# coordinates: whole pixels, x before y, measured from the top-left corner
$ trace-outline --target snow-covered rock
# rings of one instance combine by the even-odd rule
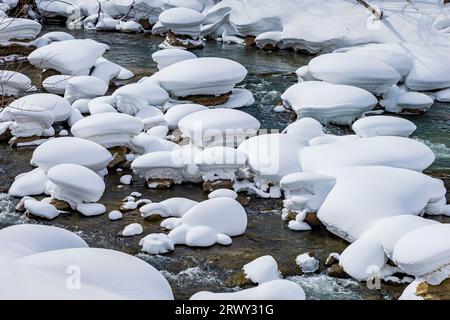
[[[175,105],[168,110],[164,115],[164,118],[168,125],[171,130],[178,128],[178,124],[181,119],[190,114],[196,112],[206,110],[209,108],[199,104],[178,104],[180,105]]]
[[[13,136],[18,137],[23,137],[42,136],[51,130],[54,119],[54,114],[44,108],[31,105],[18,108],[6,108],[3,112],[8,114],[14,122],[9,128]]]
[[[69,101],[57,95],[48,93],[36,93],[38,94],[33,94],[22,97],[12,102],[10,105],[13,108],[19,109],[23,108],[26,109],[30,107],[39,107],[46,111],[50,112],[54,117],[54,122],[61,122],[67,120],[70,114],[71,108]]]
[[[280,279],[281,275],[278,269],[278,265],[275,259],[269,255],[265,255],[267,256],[262,256],[244,265],[243,268],[246,279],[250,279],[253,283],[258,284],[266,283],[267,282]]]
[[[161,70],[168,66],[180,61],[198,58],[195,54],[189,51],[181,49],[165,49],[163,50],[159,50],[152,54],[153,61],[157,63],[158,69]]]
[[[351,55],[344,53],[332,53],[319,56],[311,60],[308,65],[309,70],[314,78],[332,83],[359,87],[377,95],[384,93],[393,85],[397,84],[402,77],[394,68],[378,60],[367,56]]]
[[[83,203],[90,203],[97,202],[102,196],[105,189],[105,184],[102,178],[93,171],[85,167],[75,164],[59,164],[49,169],[47,173],[49,181],[47,188],[51,196],[56,199],[66,201],[73,209],[77,209],[77,206]]]
[[[326,170],[322,172],[336,179],[336,184],[331,190],[318,211],[317,216],[328,230],[347,240],[352,241],[356,240],[366,231],[372,227],[377,220],[399,215],[419,215],[430,210],[434,204],[440,207],[438,211],[444,209],[446,191],[442,181],[412,170],[382,166],[360,166]]]
[[[422,171],[431,165],[435,158],[433,151],[426,145],[418,141],[409,138],[390,136],[375,136],[377,137],[363,138],[346,142],[316,145],[302,149],[300,156],[301,165],[304,171],[316,172],[331,168],[347,167],[352,166],[377,165],[389,166],[409,169],[418,171]]]
[[[167,92],[159,86],[144,82],[140,83],[130,84],[117,89],[112,96],[119,111],[132,115],[137,114],[142,108],[149,106],[161,106],[168,100],[169,96]]]
[[[104,95],[108,89],[108,84],[100,78],[93,76],[75,76],[68,80],[64,96],[68,101],[73,102],[79,99],[92,99],[96,97]]]
[[[208,197],[209,199],[221,197],[227,197],[233,199],[237,199],[238,195],[235,191],[228,189],[218,189],[208,194]]]
[[[246,139],[255,135],[260,126],[259,121],[255,118],[247,113],[238,110],[230,109],[211,109],[192,113],[186,116],[179,121],[178,126],[182,133],[186,136],[190,138],[192,144],[199,147],[224,146],[229,146],[233,147],[239,144]]]
[[[21,73],[13,71],[5,70],[0,70],[0,96],[16,96],[30,89],[32,85],[31,83],[31,79],[25,75]]]
[[[185,198],[179,198],[171,198],[158,203],[150,203],[143,206],[139,209],[142,217],[146,218],[154,215],[158,215],[165,218],[168,217],[175,217],[179,218],[183,216],[187,211],[199,203],[196,201]]]
[[[283,131],[283,133],[300,137],[308,141],[314,138],[319,137],[325,135],[322,124],[315,119],[308,117],[303,117],[288,125]]]
[[[2,27],[0,35],[0,42],[6,42],[10,40],[31,40],[35,38],[40,32],[42,27],[40,23],[29,19],[25,19],[16,17],[2,17]]]
[[[54,42],[46,46],[37,49],[31,53],[28,57],[29,62],[33,65],[41,69],[53,69],[60,72],[62,74],[79,76],[84,75],[88,75],[90,70],[95,64],[98,58],[103,55],[106,49],[105,45],[102,44],[90,39],[77,39],[58,42]]]
[[[55,94],[61,95],[65,93],[68,82],[72,77],[73,76],[67,75],[55,75],[47,78],[43,80],[42,85],[45,90],[50,93]]]
[[[432,98],[424,93],[416,92],[408,92],[402,89],[397,86],[392,86],[383,96],[383,100],[380,100],[380,105],[385,108],[386,111],[394,113],[413,112],[422,111],[426,111],[432,106],[434,102]]]
[[[205,291],[194,294],[190,299],[193,300],[305,300],[305,293],[301,286],[291,281],[280,279],[262,283],[256,287],[235,292],[227,293],[214,293]]]
[[[242,81],[247,76],[247,69],[238,63],[228,59],[212,57],[201,58],[184,60],[173,64],[165,68],[154,75],[150,78],[158,82],[161,87],[176,97],[183,97],[191,95],[221,95],[230,92],[236,84]]]
[[[90,140],[98,143],[107,148],[118,146],[122,146],[126,144],[143,129],[143,125],[142,121],[126,114],[112,113],[100,113],[82,119],[78,121],[72,126],[71,131],[74,136],[77,137]]]
[[[39,48],[48,45],[53,42],[65,41],[69,40],[73,40],[75,39],[72,35],[65,32],[59,31],[52,31],[54,32],[49,32],[44,34],[38,38],[34,41],[38,49]]]
[[[312,257],[309,253],[305,253],[296,257],[295,261],[296,263],[301,269],[303,273],[312,273],[319,269],[319,262],[313,255]]]
[[[110,81],[118,77],[121,72],[121,66],[106,59],[102,57],[97,60],[93,70],[92,71],[90,75],[91,76],[96,77],[102,80],[106,83],[109,84]]]
[[[214,147],[208,148],[198,154],[195,160],[195,164],[199,167],[203,177],[203,181],[228,180],[234,181],[238,170],[246,164],[247,158],[246,154],[239,150],[229,147],[216,146],[218,147]]]
[[[48,203],[31,199],[29,200],[25,200],[24,204],[25,208],[27,211],[35,216],[51,220],[52,219],[56,218],[59,214],[58,210],[52,205]]]
[[[105,213],[106,212],[106,208],[103,204],[97,203],[84,203],[77,205],[77,206],[76,210],[82,214],[84,216],[89,217],[101,215]]]
[[[48,251],[72,248],[84,248],[88,247],[85,241],[75,234],[69,231],[59,227],[34,224],[19,224],[3,228],[0,232],[0,259],[2,266],[7,260],[11,261],[26,256]]]
[[[29,172],[18,175],[15,179],[8,191],[8,194],[15,197],[22,197],[27,196],[44,194],[46,191],[46,187],[48,180],[46,173],[41,169],[36,169]]]
[[[353,131],[361,138],[365,138],[377,136],[392,136],[409,137],[417,128],[415,124],[409,120],[398,117],[388,116],[381,115],[383,116],[372,116],[363,118],[356,121],[352,126]]]
[[[122,219],[123,215],[120,211],[116,210],[112,210],[114,211],[109,212],[108,217],[108,219],[113,221]]]
[[[126,237],[131,236],[139,235],[143,233],[143,228],[141,224],[137,223],[133,223],[126,226],[121,233],[121,235]]]
[[[334,85],[329,83],[316,81],[309,81],[296,84],[288,88],[282,96],[285,105],[291,108],[298,114],[299,118],[308,117],[314,118],[324,124],[331,123],[349,125],[356,119],[360,117],[365,112],[371,110],[378,102],[375,96],[366,90],[354,86],[346,85]]]

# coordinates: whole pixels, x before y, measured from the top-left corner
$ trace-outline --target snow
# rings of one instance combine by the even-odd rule
[[[319,261],[308,253],[305,253],[298,256],[297,256],[295,261],[298,266],[300,267],[303,273],[312,273],[319,269]]]
[[[228,189],[218,189],[208,194],[208,198],[210,199],[222,197],[227,197],[235,200],[236,198],[237,200],[238,195],[235,191]]]
[[[109,84],[109,82],[113,79],[117,78],[121,71],[121,67],[117,64],[107,60],[102,57],[97,60],[94,68],[90,75],[91,76],[96,77],[102,80],[106,83]]]
[[[9,113],[15,123],[10,126],[10,130],[12,134],[17,137],[23,137],[42,136],[47,134],[47,130],[51,129],[54,121],[54,115],[50,112],[41,107],[37,107],[32,105],[28,105],[20,108],[21,109],[11,108],[6,108],[3,112]]]
[[[308,81],[293,85],[286,90],[282,96],[285,105],[292,108],[297,114],[299,118],[308,117],[314,118],[324,124],[333,123],[338,124],[349,125],[356,119],[360,117],[365,112],[371,110],[378,102],[374,95],[367,91],[353,86],[345,85],[334,85],[329,83],[316,81]]]
[[[235,292],[227,293],[215,293],[204,291],[195,294],[189,299],[194,300],[305,300],[305,294],[301,286],[291,281],[280,279],[262,283],[256,287]]]
[[[243,268],[246,279],[250,279],[253,283],[258,284],[266,283],[267,282],[280,279],[281,275],[278,269],[278,265],[275,259],[269,255],[265,255],[267,256],[262,256],[244,265]]]
[[[142,121],[129,115],[116,113],[100,113],[82,119],[78,121],[72,126],[71,131],[74,136],[77,137],[90,140],[98,143],[107,148],[125,145],[130,141],[132,137],[138,134],[143,129],[143,125]]]
[[[440,102],[450,102],[450,88],[442,90],[441,90],[436,93],[435,96],[437,101]]]
[[[26,200],[24,203],[25,208],[27,211],[35,216],[43,218],[50,220],[56,218],[59,214],[58,210],[52,205],[48,203],[43,202],[29,199],[31,200]]]
[[[344,53],[333,53],[321,55],[313,59],[308,63],[309,70],[313,77],[330,83],[347,85],[359,87],[377,95],[384,93],[393,85],[397,83],[401,79],[401,75],[393,68],[386,64],[378,60],[367,56],[351,55]]]
[[[89,102],[93,99],[78,99],[72,103],[72,108],[76,109],[80,111],[80,113],[84,114],[89,113]]]
[[[393,136],[408,137],[417,129],[416,125],[412,122],[408,120],[399,117],[387,116],[381,115],[383,116],[372,116],[363,118],[356,121],[352,126],[353,131],[361,138],[365,138],[377,136]]]
[[[4,43],[10,40],[29,40],[33,39],[40,33],[42,26],[37,22],[29,19],[25,19],[16,17],[2,17],[1,20],[2,27],[0,35],[0,42]]]
[[[418,216],[408,215],[401,215],[390,218],[384,219],[380,222],[381,226],[379,232],[380,243],[383,247],[385,254],[392,260],[394,249],[397,243],[403,236],[412,231],[418,228],[434,224],[439,224],[436,221],[428,219],[423,218]]]
[[[179,123],[181,119],[190,114],[193,113],[200,111],[207,110],[208,108],[202,105],[196,104],[179,104],[172,107],[164,114],[164,118],[168,125],[169,125],[169,129],[174,129],[178,128],[178,123]]]
[[[239,168],[243,167],[246,163],[247,157],[245,153],[239,150],[229,147],[216,146],[208,148],[198,154],[195,159],[194,163],[197,165],[201,172],[203,177],[203,181],[228,180],[235,181],[235,176]]]
[[[75,39],[72,35],[65,32],[59,31],[52,31],[54,32],[49,32],[44,34],[38,38],[34,41],[38,49],[39,48],[48,45],[53,42],[62,41],[73,40]]]
[[[417,286],[424,280],[420,279],[417,279],[413,281],[404,289],[404,290],[402,294],[398,299],[401,300],[424,300],[424,298],[416,295],[417,290]]]
[[[220,145],[225,146],[234,146],[242,142],[248,137],[255,135],[260,126],[259,121],[255,118],[247,113],[238,110],[230,109],[210,109],[192,113],[186,116],[179,121],[178,126],[183,134],[190,138],[192,144],[199,147],[208,147]]]
[[[119,20],[116,26],[115,27],[116,30],[119,31],[127,33],[135,33],[143,31],[143,29],[141,25],[138,22],[130,20],[128,21]]]
[[[329,231],[349,241],[355,241],[379,219],[400,215],[419,215],[428,211],[427,206],[434,203],[439,203],[445,197],[446,191],[442,181],[412,170],[381,166],[360,166],[326,170],[322,173],[336,178],[336,184],[328,195],[316,215]]]
[[[198,58],[196,55],[186,50],[178,49],[165,49],[163,50],[159,50],[152,54],[153,61],[157,63],[158,70],[161,70],[177,62],[185,60]]]
[[[288,125],[282,132],[290,135],[297,136],[309,141],[310,140],[316,137],[324,136],[323,127],[320,122],[315,119],[308,117],[303,117]]]
[[[99,96],[103,96],[107,92],[108,88],[108,84],[100,78],[93,76],[75,76],[68,80],[64,96],[68,101],[72,103],[77,100],[82,99],[92,99]]]
[[[76,209],[79,204],[86,203],[90,203],[97,202],[102,196],[105,190],[105,184],[102,178],[90,169],[76,164],[59,164],[49,169],[47,173],[49,181],[48,186],[47,184],[48,191],[52,197],[69,203],[73,209]]]
[[[124,175],[120,177],[120,182],[121,184],[130,185],[132,181],[132,176],[130,175]]]
[[[132,115],[137,114],[142,109],[150,105],[155,106],[161,106],[168,100],[169,96],[167,92],[159,86],[150,83],[143,82],[126,85],[121,87],[114,92],[112,96],[119,111]]]
[[[126,226],[121,233],[121,235],[126,237],[130,236],[134,236],[139,235],[143,233],[143,226],[138,223],[133,223]]]
[[[136,136],[129,142],[128,147],[133,151],[139,154],[143,154],[155,152],[160,151],[173,151],[181,148],[177,144],[155,136],[145,133],[141,133]]]
[[[7,70],[0,70],[0,96],[17,96],[22,93],[30,89],[32,85],[30,78],[23,74],[18,72]]]
[[[31,53],[28,57],[29,62],[33,65],[41,69],[54,69],[62,74],[79,76],[84,75],[88,75],[90,70],[95,64],[97,60],[105,51],[105,45],[102,44],[90,39],[77,39],[58,42],[54,42],[46,46],[37,49]]]
[[[166,228],[172,229],[168,235],[159,234],[146,237],[141,242],[144,251],[152,254],[165,253],[172,249],[175,244],[183,244],[195,247],[207,247],[218,243],[222,245],[230,245],[232,241],[231,237],[240,235],[245,232],[247,225],[247,216],[243,207],[236,201],[232,199],[223,197],[206,200],[197,204],[190,209],[179,218],[170,218],[163,221],[161,225]]]
[[[52,167],[59,164],[70,163],[81,165],[86,167],[96,172],[104,170],[112,159],[112,157],[109,151],[97,143],[87,140],[74,137],[62,137],[49,140],[37,147],[33,153],[31,164],[37,166],[43,170],[47,170]]]
[[[213,38],[238,36],[243,37],[250,35],[256,36],[256,43],[258,47],[264,47],[267,43],[283,49],[290,48],[297,50],[304,50],[314,53],[331,51],[337,48],[347,47],[374,42],[379,43],[391,43],[406,42],[417,43],[428,48],[438,45],[443,46],[448,43],[448,36],[440,24],[447,26],[446,19],[449,8],[438,1],[425,1],[410,3],[405,3],[401,1],[371,1],[372,6],[381,7],[383,12],[383,20],[378,20],[364,7],[358,3],[338,0],[307,0],[301,1],[279,0],[225,0],[220,2],[206,12],[206,16],[202,30],[202,34]]]
[[[158,215],[162,217],[182,217],[187,211],[199,203],[196,201],[185,198],[181,198],[175,197],[176,198],[171,198],[158,203],[150,203],[143,206],[139,209],[142,217],[146,218],[154,215]]]
[[[243,80],[247,74],[247,69],[238,63],[229,59],[212,57],[204,57],[202,58],[184,60],[173,64],[156,73],[150,79],[157,81],[162,88],[171,93],[171,95],[178,97],[184,97],[190,95],[221,95],[231,91],[235,85]]]
[[[118,210],[114,210],[110,212],[109,211],[108,218],[108,219],[113,221],[122,219],[123,218],[123,214],[119,211]]]
[[[54,118],[54,122],[61,122],[67,120],[70,114],[71,108],[70,103],[65,99],[61,97],[54,94],[46,93],[36,93],[38,94],[33,94],[22,97],[12,102],[10,105],[12,108],[21,109],[27,109],[31,107],[39,107],[53,114]]]
[[[390,136],[378,136],[380,137],[363,138],[352,141],[337,143],[315,145],[302,149],[300,160],[303,170],[315,172],[331,168],[347,167],[352,166],[377,165],[388,166],[410,169],[418,171],[422,171],[431,165],[435,158],[433,151],[426,145],[418,141],[409,138]]]
[[[441,267],[444,273],[444,267],[450,264],[450,249],[449,244],[450,228],[450,224],[434,224],[415,229],[399,239],[394,248],[393,257],[394,262],[403,270],[408,274],[416,276],[427,275],[435,270],[438,274]],[[436,285],[448,277],[448,274],[444,274],[443,279],[438,277],[437,281],[428,276],[429,283]]]
[[[279,134],[266,134],[250,138],[239,145],[238,149],[247,154],[249,167],[257,176],[261,184],[267,184],[271,183],[278,184],[281,178],[290,173],[302,171],[297,155],[306,145],[306,141],[300,138],[291,135]]]
[[[84,216],[90,217],[93,216],[97,216],[102,214],[106,212],[106,208],[103,204],[95,203],[83,203],[78,205],[77,204],[76,210],[82,214]]]
[[[43,170],[39,169],[34,170],[17,176],[9,189],[8,194],[14,197],[21,197],[34,195],[38,195],[42,194],[46,192],[46,185],[48,181],[47,176]]]
[[[75,234],[62,228],[36,224],[19,224],[0,229],[0,259],[2,265],[6,262],[30,255],[53,250],[58,250],[72,248],[84,248],[88,247],[85,241]]]
[[[95,248],[72,248],[38,253],[15,260],[3,268],[0,277],[0,286],[11,288],[11,290],[1,291],[0,296],[4,299],[39,299],[50,300],[61,299],[65,300],[70,299],[96,300],[101,299],[148,299],[169,300],[173,299],[172,291],[166,279],[154,268],[149,264],[136,257],[120,252],[112,250]],[[82,285],[77,284],[76,278],[81,269]],[[73,281],[67,283],[68,273],[72,276]],[[132,270],[132,272],[122,272],[125,270]],[[76,266],[71,268],[67,266]]]
[[[168,30],[180,35],[189,35],[195,38],[199,36],[200,32],[200,27],[205,17],[199,12],[195,10],[188,8],[178,7],[165,10],[159,15],[159,21],[161,28],[154,27],[152,31],[156,33],[163,33]]]
[[[47,78],[43,80],[42,85],[45,90],[50,93],[61,95],[65,93],[68,82],[72,77],[73,76],[67,75],[55,75]]]

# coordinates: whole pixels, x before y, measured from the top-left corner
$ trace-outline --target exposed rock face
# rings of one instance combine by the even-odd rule
[[[70,204],[65,201],[56,199],[53,198],[50,202],[51,206],[52,205],[59,210],[64,211],[72,211]]]
[[[203,190],[206,192],[211,192],[215,190],[222,189],[233,189],[233,182],[229,180],[217,180],[215,181],[205,181],[203,184]]]
[[[171,187],[174,183],[175,182],[171,179],[149,179],[148,181],[147,179],[148,186],[149,188],[156,189],[166,189]]]
[[[181,99],[190,101],[195,104],[198,104],[211,107],[220,105],[224,104],[229,100],[231,93],[231,92],[225,94],[217,96],[207,95],[194,95],[183,97]]]
[[[450,278],[448,278],[440,284],[436,286],[435,285],[431,285],[425,282],[420,283],[417,287],[416,291],[416,295],[422,297],[426,300],[450,300]]]
[[[113,168],[121,164],[126,162],[126,158],[127,148],[124,146],[121,146],[117,147],[113,147],[108,149],[112,155],[113,156],[113,160],[108,164],[108,168]]]
[[[26,43],[23,44],[19,42],[11,42],[13,43],[5,44],[0,44],[0,56],[10,56],[12,55],[27,56],[33,51],[37,48],[33,45],[29,45]]]
[[[183,47],[190,50],[191,49],[195,49],[204,47],[204,44],[199,37],[199,39],[193,39],[191,36],[187,35],[177,35],[170,31],[167,31],[165,39],[165,43],[175,47]]]

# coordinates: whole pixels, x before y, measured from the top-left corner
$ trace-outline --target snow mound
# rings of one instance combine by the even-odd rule
[[[258,284],[266,283],[267,282],[280,279],[281,275],[278,269],[278,265],[275,259],[269,255],[265,255],[267,256],[262,256],[244,265],[243,268],[246,279],[250,279],[253,283]]]
[[[417,129],[416,125],[412,122],[408,120],[398,117],[388,116],[370,116],[357,120],[352,126],[353,131],[360,137],[365,138],[373,137],[378,136],[393,136],[408,137]]]
[[[46,93],[36,93],[38,94],[33,94],[22,97],[16,100],[9,105],[13,108],[20,109],[27,109],[30,107],[39,107],[51,113],[54,117],[54,122],[61,122],[67,120],[70,114],[71,110],[71,106],[69,102],[65,99],[61,97],[54,94]]]
[[[22,93],[30,89],[32,85],[30,78],[23,74],[18,72],[6,70],[0,70],[0,96],[17,96]]]
[[[160,50],[152,54],[152,60],[157,63],[158,70],[161,70],[171,65],[180,61],[197,58],[196,55],[186,50],[178,49],[166,49],[164,50]]]

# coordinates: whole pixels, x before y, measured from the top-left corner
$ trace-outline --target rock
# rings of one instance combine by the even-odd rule
[[[256,46],[255,37],[253,36],[246,36],[244,39],[244,41],[245,47],[250,48],[250,47],[254,47]]]
[[[125,162],[126,162],[126,158],[127,148],[124,146],[120,146],[116,147],[108,148],[113,157],[113,160],[108,164],[108,168],[113,168]]]
[[[204,44],[203,41],[197,41],[200,39],[193,39],[191,36],[187,35],[175,35],[172,31],[167,31],[165,39],[165,43],[166,43],[174,47],[183,47],[189,50],[192,49],[203,48]],[[187,40],[188,41],[183,41],[183,40]]]
[[[10,146],[16,148],[20,146],[22,144],[32,144],[32,142],[37,141],[43,139],[40,137],[36,136],[32,136],[30,137],[12,137],[8,142]]]
[[[416,295],[422,297],[426,300],[450,300],[450,278],[449,278],[445,280],[440,284],[435,286],[435,285],[428,284],[427,282],[423,282],[418,285],[416,291]]]
[[[224,285],[230,288],[241,287],[241,288],[244,287],[251,285],[251,281],[245,277],[244,273],[240,272],[236,272],[231,274],[228,279],[226,279]]]
[[[145,30],[151,30],[153,26],[149,21],[148,19],[139,19],[138,22],[143,28]]]
[[[190,101],[195,104],[198,104],[206,106],[215,106],[224,104],[229,100],[231,93],[232,92],[229,92],[218,96],[208,95],[192,95],[180,98],[183,100],[187,100]]]
[[[50,202],[50,204],[54,206],[56,208],[61,211],[72,211],[72,209],[69,203],[65,202],[67,201],[60,200],[53,198]]]
[[[0,56],[7,56],[14,55],[27,56],[36,49],[36,46],[27,44],[27,43],[22,44],[18,42],[14,42],[12,43],[4,44],[0,44]]]
[[[250,205],[250,204],[252,200],[252,198],[248,196],[239,195],[237,199],[237,200],[241,205],[245,207]]]
[[[308,223],[311,226],[317,226],[315,227],[322,225],[321,221],[318,219],[316,213],[310,212],[308,212],[305,217],[304,222]]]
[[[326,269],[326,274],[331,277],[338,278],[348,278],[347,274],[345,272],[341,266],[340,267],[339,263],[335,263]]]
[[[330,267],[335,264],[339,262],[338,257],[337,259],[337,254],[332,253],[332,254],[329,255],[325,262],[325,266],[328,267]]]
[[[173,185],[174,181],[171,179],[150,179],[148,180],[147,181],[148,187],[152,189],[165,189],[169,188]]]
[[[12,137],[10,130],[6,130],[3,134],[0,134],[0,142],[7,141],[11,139]]]
[[[264,45],[264,47],[262,47],[262,50],[269,51],[274,51],[278,50],[278,47],[272,44],[268,43],[269,44]]]
[[[233,189],[233,182],[229,180],[216,180],[214,181],[207,181],[203,182],[203,190],[206,192],[211,192],[215,190],[222,189]]]

